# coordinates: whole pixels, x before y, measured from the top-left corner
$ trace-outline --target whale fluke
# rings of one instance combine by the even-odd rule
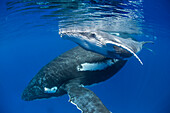
[[[148,43],[153,44],[155,43],[152,41],[142,41],[141,43],[143,44],[141,45],[150,44]]]

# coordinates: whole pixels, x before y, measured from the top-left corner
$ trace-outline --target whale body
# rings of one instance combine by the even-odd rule
[[[114,75],[124,66],[127,61],[125,60],[116,59],[108,58],[104,56],[90,51],[87,51],[79,46],[74,48],[59,56],[43,67],[34,77],[29,83],[28,85],[23,92],[22,97],[23,100],[28,101],[45,98],[56,97],[66,94],[68,94],[70,98],[69,102],[70,102],[78,107],[77,108],[81,110],[84,113],[110,113],[110,111],[106,108],[102,102],[93,92],[83,86],[85,86],[90,85],[105,81]]]
[[[109,58],[126,59],[130,58],[131,56],[135,56],[142,65],[143,65],[142,61],[140,59],[137,55],[142,49],[143,45],[146,43],[152,43],[154,42],[146,41],[141,41],[141,42],[133,40],[132,38],[122,38],[118,36],[113,35],[106,32],[101,31],[97,30],[93,31],[89,30],[81,31],[83,30],[63,30],[65,31],[60,31],[59,34],[65,39],[71,40],[72,41],[76,43],[83,48],[87,50],[95,52],[105,56]]]

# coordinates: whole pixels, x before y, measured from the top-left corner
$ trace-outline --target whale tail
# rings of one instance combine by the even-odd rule
[[[136,57],[139,62],[143,65],[143,63],[139,57],[138,57],[136,53],[129,49],[125,48],[123,48],[127,50]],[[148,43],[153,44],[155,43],[152,41],[144,41],[140,42],[142,43],[142,47],[146,44],[150,44]],[[153,52],[151,49],[144,47],[145,48],[150,51]]]
[[[142,46],[146,44],[150,44],[148,43],[153,44],[155,43],[152,41],[142,41],[141,44],[142,42]]]
[[[153,53],[154,53],[152,49],[146,47],[143,45],[150,43],[150,44],[154,44],[154,42],[152,41],[143,41],[142,44],[143,48],[144,48],[149,51]]]

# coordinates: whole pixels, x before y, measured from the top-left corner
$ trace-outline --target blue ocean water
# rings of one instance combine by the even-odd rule
[[[21,100],[21,95],[24,89],[37,72],[46,64],[59,55],[78,45],[70,41],[61,39],[58,34],[59,26],[63,27],[58,16],[54,18],[48,13],[54,10],[53,8],[47,8],[48,4],[46,5],[39,3],[42,7],[37,10],[35,6],[28,5],[21,2],[2,0],[0,2],[0,76],[0,113],[35,113],[39,112],[44,113],[79,113],[80,111],[76,109],[76,107],[69,103],[67,95],[57,98],[38,100],[28,102]],[[142,2],[143,7],[142,20],[146,21],[139,27],[144,27],[144,32],[146,35],[141,35],[139,40],[151,40],[155,43],[146,46],[154,51],[152,52],[144,49],[140,52],[139,56],[142,60],[144,64],[143,67],[133,56],[128,62],[117,74],[110,79],[102,83],[88,88],[95,92],[95,93],[102,101],[108,109],[114,113],[170,113],[169,105],[170,107],[170,73],[169,66],[170,60],[169,43],[170,15],[169,0],[146,0]],[[68,25],[67,21],[65,25]]]

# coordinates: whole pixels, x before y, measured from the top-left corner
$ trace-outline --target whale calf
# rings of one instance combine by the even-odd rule
[[[43,67],[33,78],[23,92],[22,97],[23,100],[28,101],[38,99],[54,97],[58,97],[65,94],[68,94],[70,99],[69,100],[72,104],[76,105],[78,109],[82,111],[84,113],[110,113],[110,112],[105,106],[102,102],[93,92],[83,86],[86,86],[98,83],[104,81],[108,79],[114,75],[126,64],[127,60],[116,59],[108,58],[102,55],[90,51],[86,51],[86,50],[78,46],[70,50],[59,56]]]
[[[102,31],[96,30],[97,31],[92,31],[84,30],[86,31],[78,30],[63,30],[65,31],[60,31],[59,34],[65,39],[71,40],[72,41],[76,43],[83,48],[87,50],[95,52],[103,55],[109,58],[126,59],[132,57],[130,56],[135,56],[139,61],[142,65],[143,64],[139,57],[137,55],[142,49],[143,45],[146,43],[154,43],[150,41],[148,41],[144,42],[144,41],[139,42],[134,40],[131,38],[122,38]]]

